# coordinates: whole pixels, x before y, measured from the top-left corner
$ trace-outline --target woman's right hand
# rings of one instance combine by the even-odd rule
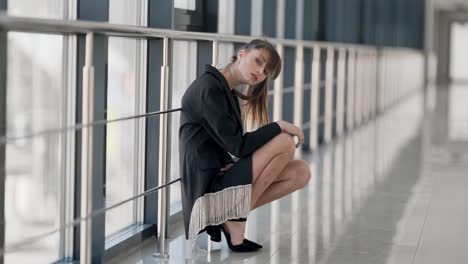
[[[290,123],[282,120],[278,121],[277,122],[277,123],[280,127],[282,131],[298,138],[298,141],[296,145],[296,148],[300,146],[300,145],[304,143],[304,135],[302,130],[298,127],[293,124]]]

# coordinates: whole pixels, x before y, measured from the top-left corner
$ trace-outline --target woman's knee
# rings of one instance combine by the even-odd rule
[[[302,188],[307,185],[311,178],[311,172],[309,164],[303,160],[300,160],[297,166],[297,180],[296,182],[299,189]]]
[[[273,139],[276,149],[277,147],[279,151],[281,153],[287,153],[292,158],[294,155],[296,149],[295,144],[293,137],[289,134],[285,133],[282,133],[278,135]]]

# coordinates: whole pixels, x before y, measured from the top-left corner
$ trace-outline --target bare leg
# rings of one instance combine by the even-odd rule
[[[301,160],[291,160],[286,166],[279,176],[277,177],[276,181],[271,184],[252,205],[252,210],[289,194],[295,191],[304,187],[310,180],[311,174],[309,166],[305,161]]]
[[[260,201],[263,205],[267,200],[276,199],[292,191],[291,182],[295,188],[297,185],[298,177],[293,178],[297,173],[297,162],[291,163],[290,168],[283,172],[292,159],[295,151],[295,143],[290,135],[282,133],[263,146],[253,154],[253,179],[251,199],[251,204],[255,205],[263,193],[274,183],[287,182],[287,186],[275,184],[275,188],[268,191],[266,198]],[[245,230],[245,222],[235,222],[227,221],[225,224],[231,235],[231,242],[235,245],[243,242]],[[310,171],[306,166],[309,173],[307,180],[310,178]],[[287,187],[289,192],[285,193]]]
[[[258,178],[255,182],[252,187],[252,193],[251,204],[253,204],[275,179],[276,175],[277,176],[290,160],[288,154],[282,153],[273,158],[267,167],[263,171],[264,174],[273,176],[275,177],[266,177]],[[246,222],[240,222],[226,221],[225,224],[231,235],[231,241],[233,245],[241,244],[244,238],[245,228]]]

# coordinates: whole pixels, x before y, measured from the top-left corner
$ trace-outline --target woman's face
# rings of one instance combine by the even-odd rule
[[[245,84],[251,85],[255,85],[265,80],[268,75],[267,63],[270,56],[268,51],[264,49],[253,49],[249,51],[244,50],[240,50],[238,55],[239,61],[238,69],[240,81]]]

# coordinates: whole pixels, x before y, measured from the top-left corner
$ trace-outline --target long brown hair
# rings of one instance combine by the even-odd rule
[[[267,108],[268,100],[268,87],[269,79],[275,80],[281,71],[282,64],[280,56],[272,45],[267,40],[255,39],[240,48],[239,50],[244,50],[248,52],[254,49],[264,49],[270,53],[270,58],[266,66],[268,74],[264,81],[254,86],[248,86],[246,95],[233,89],[234,94],[246,102],[243,106],[244,110],[243,114],[244,124],[253,127],[257,124],[259,126],[266,125],[269,121]],[[226,67],[230,67],[237,59],[237,51],[231,58],[231,63]],[[247,122],[250,121],[250,124]]]

